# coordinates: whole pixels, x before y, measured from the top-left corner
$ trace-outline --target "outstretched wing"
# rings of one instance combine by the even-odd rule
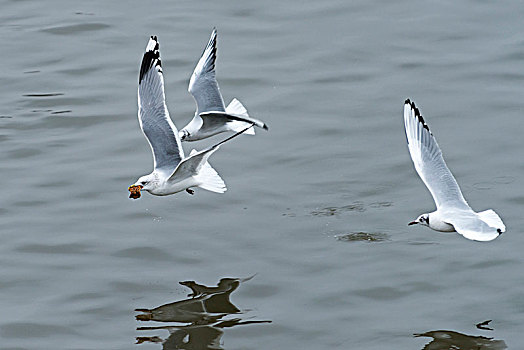
[[[217,111],[224,112],[225,110],[224,102],[219,89],[215,74],[216,48],[217,30],[213,29],[210,39],[204,50],[202,55],[195,68],[190,80],[188,90],[196,101],[197,110],[194,118],[198,118],[201,113],[209,111]]]
[[[147,45],[142,61],[140,70],[138,92],[138,117],[140,126],[150,145],[153,153],[155,169],[164,168],[171,171],[177,166],[184,156],[177,130],[170,117],[165,101],[163,74],[161,64],[159,49],[159,44],[156,36],[152,36]]]
[[[446,207],[462,209],[470,209],[462,194],[457,182],[448,168],[443,158],[442,153],[435,139],[414,103],[407,99],[404,106],[404,121],[409,151],[416,170],[423,181],[431,193],[438,209],[444,206]]]

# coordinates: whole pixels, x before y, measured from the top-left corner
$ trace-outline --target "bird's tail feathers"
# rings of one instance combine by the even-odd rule
[[[247,110],[238,99],[234,98],[229,104],[226,108],[226,113],[245,117],[249,117]]]
[[[200,183],[197,187],[213,192],[219,193],[223,193],[227,190],[226,186],[224,182],[215,169],[212,168],[210,164],[206,161],[203,165],[200,170],[196,176],[197,181]]]
[[[233,116],[238,117],[242,117],[236,120],[243,121],[246,123],[252,123],[258,127],[263,129],[268,130],[268,126],[263,122],[257,119],[250,117],[247,110],[238,99],[234,98],[233,99],[226,108],[225,112]],[[237,124],[242,126],[237,129],[233,129],[237,132],[244,128],[246,124]],[[251,129],[247,131],[246,130],[245,134],[250,134],[254,135],[254,129]]]
[[[238,99],[234,98],[233,99],[226,108],[226,113],[247,118],[250,118],[246,108],[242,104]],[[244,129],[249,125],[248,123],[236,120],[228,122],[228,126],[235,132],[239,132]],[[255,135],[255,131],[253,127],[244,132],[244,134],[249,135]]]
[[[234,98],[233,99],[226,108],[226,113],[233,115],[242,117],[249,118],[249,115],[246,108],[242,104],[238,99]],[[246,127],[250,124],[237,120],[232,120],[226,124],[235,132],[239,132]],[[255,131],[253,127],[244,132],[244,134],[249,135],[255,135]]]

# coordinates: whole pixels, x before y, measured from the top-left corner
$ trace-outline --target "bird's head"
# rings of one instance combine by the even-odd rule
[[[153,185],[153,183],[152,185],[154,179],[150,175],[146,175],[141,177],[134,183],[134,184],[128,187],[130,194],[129,198],[138,199],[141,195],[140,191],[142,190],[149,191],[152,189]]]
[[[419,224],[427,226],[429,226],[429,214],[421,214],[416,220],[409,223],[407,224],[410,225]]]

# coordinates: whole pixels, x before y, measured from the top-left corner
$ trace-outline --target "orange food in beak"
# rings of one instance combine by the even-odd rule
[[[140,192],[143,187],[142,185],[132,185],[128,187],[128,189],[130,192],[129,198],[136,199],[140,198],[141,194],[141,192]]]

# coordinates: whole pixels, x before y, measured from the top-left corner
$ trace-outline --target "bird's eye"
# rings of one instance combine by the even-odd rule
[[[142,186],[146,185],[147,182],[146,181],[142,181],[141,184]]]

